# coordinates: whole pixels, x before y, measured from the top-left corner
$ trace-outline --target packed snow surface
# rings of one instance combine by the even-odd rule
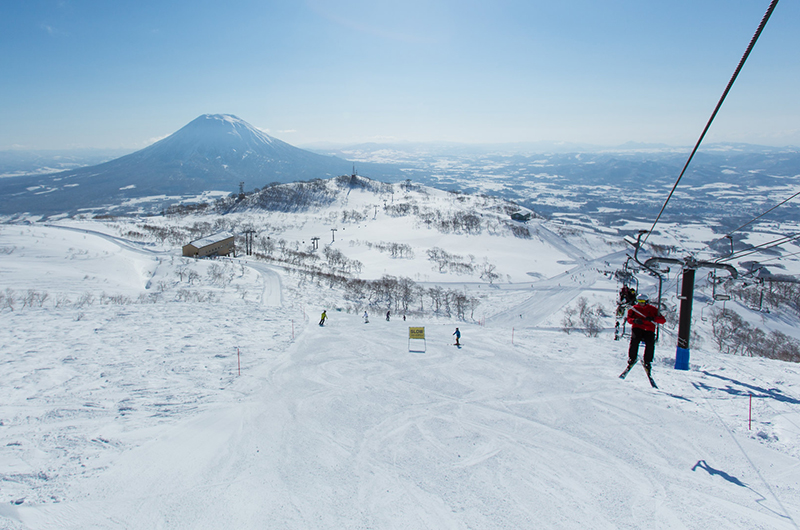
[[[0,528],[432,528],[729,528],[796,529],[800,520],[800,371],[795,364],[717,354],[710,339],[693,348],[690,371],[673,371],[674,337],[666,333],[658,347],[653,373],[661,389],[653,390],[638,365],[624,381],[617,377],[625,365],[627,342],[558,331],[558,312],[579,294],[612,305],[616,286],[583,261],[566,265],[529,289],[482,286],[481,323],[429,317],[374,314],[366,324],[359,314],[339,311],[327,286],[304,282],[276,267],[244,258],[194,261],[180,258],[180,247],[144,245],[114,235],[98,222],[77,226],[3,225],[0,229],[0,267],[6,304],[0,313],[0,382]],[[425,326],[424,353],[408,342],[409,326]],[[561,243],[561,261],[580,250]],[[462,332],[462,348],[452,345],[456,325]],[[317,325],[322,309],[330,316],[324,328]]]

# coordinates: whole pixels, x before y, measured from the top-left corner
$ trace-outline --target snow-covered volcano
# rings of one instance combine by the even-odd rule
[[[231,184],[235,189],[240,181],[235,179],[255,178],[270,175],[274,181],[289,182],[303,178],[313,178],[348,172],[351,168],[349,162],[333,157],[324,157],[295,147],[269,135],[233,115],[214,115],[206,114],[197,118],[173,134],[136,153],[120,158],[118,162],[133,163],[144,163],[152,167],[160,167],[187,178]]]
[[[293,146],[270,136],[235,116],[206,114],[197,118],[173,134],[144,149],[102,164],[49,175],[0,180],[0,213],[9,214],[24,212],[47,214],[74,211],[81,208],[95,208],[130,203],[132,199],[159,198],[159,203],[172,202],[177,198],[200,195],[208,191],[237,192],[242,181],[249,190],[274,182],[291,182],[351,173],[352,163],[336,157],[319,155]],[[372,176],[392,180],[399,177],[391,167],[370,166]]]

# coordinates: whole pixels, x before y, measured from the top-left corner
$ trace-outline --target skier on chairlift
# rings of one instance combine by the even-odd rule
[[[617,318],[622,317],[625,313],[625,306],[633,306],[636,300],[636,290],[624,284],[620,291],[619,295],[619,299],[617,309]]]
[[[665,324],[666,320],[657,308],[649,303],[649,297],[645,294],[638,294],[636,304],[627,312],[627,322],[631,324],[631,336],[628,355],[628,366],[624,374],[636,363],[638,356],[638,351],[640,343],[644,342],[645,347],[642,365],[650,379],[651,364],[654,357],[656,324]]]

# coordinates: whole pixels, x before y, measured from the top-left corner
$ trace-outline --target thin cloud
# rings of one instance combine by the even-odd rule
[[[40,28],[46,32],[51,36],[65,36],[68,34],[46,23],[40,24]]]
[[[147,146],[151,145],[171,135],[167,134],[167,135],[163,135],[158,137],[154,137],[144,142],[144,145]]]

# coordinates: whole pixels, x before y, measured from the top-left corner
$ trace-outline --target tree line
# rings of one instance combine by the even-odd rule
[[[729,354],[749,356],[755,356],[793,362],[800,362],[800,342],[777,330],[767,333],[762,330],[751,325],[735,312],[729,309],[714,310],[710,317],[713,337],[720,352]]]
[[[459,290],[449,289],[437,286],[427,288],[406,277],[398,277],[386,275],[375,281],[349,277],[345,275],[314,269],[288,269],[289,273],[298,276],[302,282],[311,282],[342,290],[344,299],[350,304],[349,310],[358,313],[365,310],[386,311],[406,315],[430,315],[446,317],[454,317],[461,320],[474,319],[474,311],[479,305],[479,300]]]

